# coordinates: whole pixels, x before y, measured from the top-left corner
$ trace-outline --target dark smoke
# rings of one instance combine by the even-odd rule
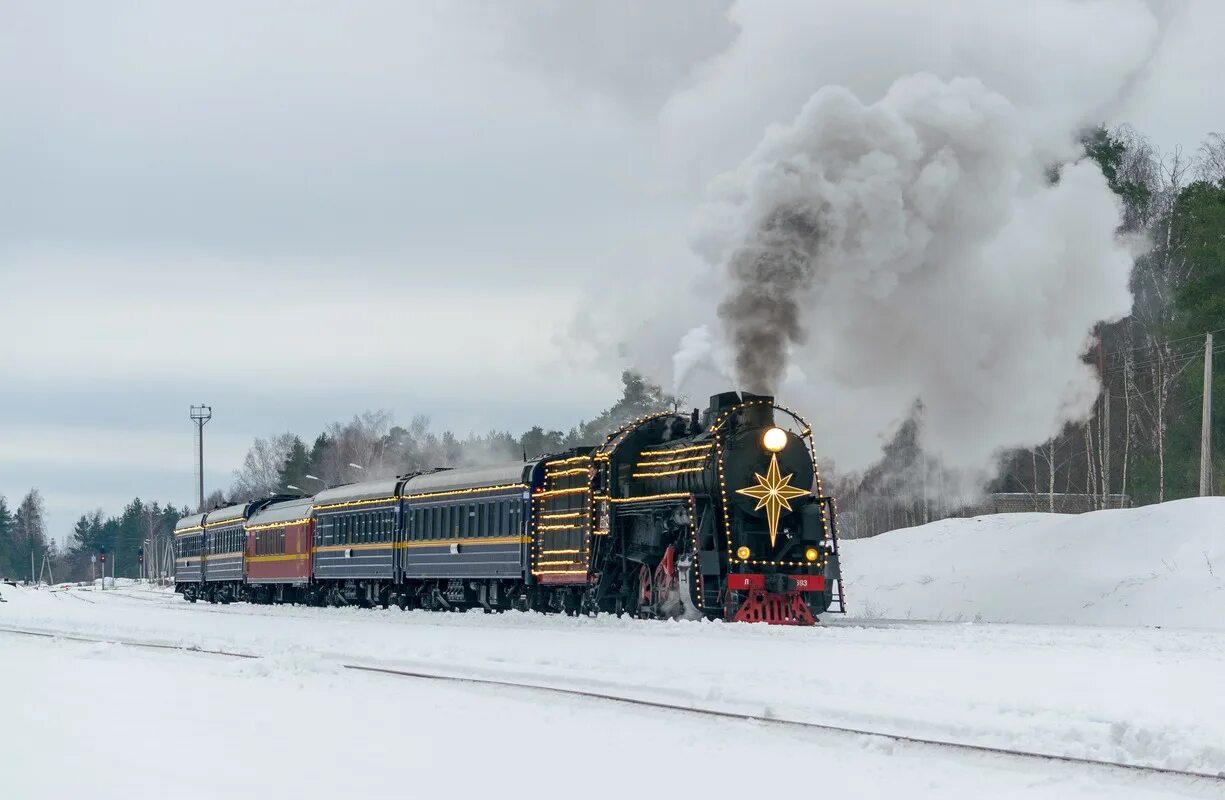
[[[776,208],[751,235],[748,241],[734,252],[729,262],[730,284],[725,298],[717,309],[732,348],[736,375],[741,386],[755,393],[775,394],[787,367],[789,346],[804,343],[807,337],[802,306],[816,271],[819,228],[812,209],[802,206]]]

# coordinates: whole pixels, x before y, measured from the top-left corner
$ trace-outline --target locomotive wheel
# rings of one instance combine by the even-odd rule
[[[638,593],[637,616],[642,619],[648,619],[654,617],[654,596],[653,587],[654,583],[652,570],[644,563],[639,569],[638,580]]]

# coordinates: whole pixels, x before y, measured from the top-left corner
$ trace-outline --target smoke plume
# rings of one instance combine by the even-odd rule
[[[877,451],[920,402],[925,410],[920,438],[923,449],[956,467],[986,470],[1001,449],[1041,442],[1068,421],[1085,418],[1097,393],[1096,375],[1081,360],[1098,321],[1118,319],[1130,310],[1129,277],[1135,246],[1115,236],[1121,209],[1095,164],[1053,162],[1051,141],[1040,139],[1010,101],[975,79],[944,80],[927,73],[899,79],[878,102],[865,103],[845,88],[825,87],[812,96],[791,124],[773,127],[742,165],[714,182],[694,239],[695,249],[713,265],[724,289],[717,311],[739,384],[753,391],[805,396],[798,404],[832,410]]]

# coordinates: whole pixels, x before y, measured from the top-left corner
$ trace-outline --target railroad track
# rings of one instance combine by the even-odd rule
[[[1087,767],[1110,772],[1161,776],[1225,787],[1225,772],[1211,773],[982,745],[935,739],[749,713],[699,707],[584,689],[367,664],[342,662],[337,664],[345,670],[404,678],[481,686],[610,702],[662,711],[764,724],[770,726],[845,736],[861,736],[920,748],[962,752],[1027,762],[1044,762]],[[206,648],[169,642],[162,642],[115,637],[100,637],[46,630],[0,626],[0,633],[78,642],[108,644],[243,659],[261,659],[264,655],[230,650]]]

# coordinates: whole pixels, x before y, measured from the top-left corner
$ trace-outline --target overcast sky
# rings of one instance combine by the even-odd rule
[[[744,159],[768,124],[789,119],[820,85],[843,82],[871,101],[901,75],[923,68],[951,76],[975,70],[974,25],[992,24],[979,2],[931,4],[918,14],[910,2],[781,3],[657,2],[101,3],[36,1],[0,3],[0,491],[14,504],[31,485],[44,491],[53,535],[64,540],[78,514],[99,507],[113,514],[132,496],[193,503],[191,403],[209,402],[216,416],[207,429],[207,485],[225,487],[252,437],[290,430],[308,435],[366,408],[390,408],[401,422],[420,412],[459,432],[570,425],[601,410],[617,395],[621,368],[638,365],[665,383],[678,337],[702,313],[701,266],[687,245],[693,214],[708,180]],[[1194,0],[1157,6],[1163,34],[1127,93],[1100,113],[1108,123],[1129,122],[1163,148],[1196,148],[1206,132],[1225,129],[1220,47],[1225,2]],[[1000,90],[1067,93],[1093,61],[1093,39],[1068,45],[1076,60],[1059,79]],[[1051,58],[1023,47],[1046,23],[1043,0],[1006,23],[1016,28],[1017,58]]]

